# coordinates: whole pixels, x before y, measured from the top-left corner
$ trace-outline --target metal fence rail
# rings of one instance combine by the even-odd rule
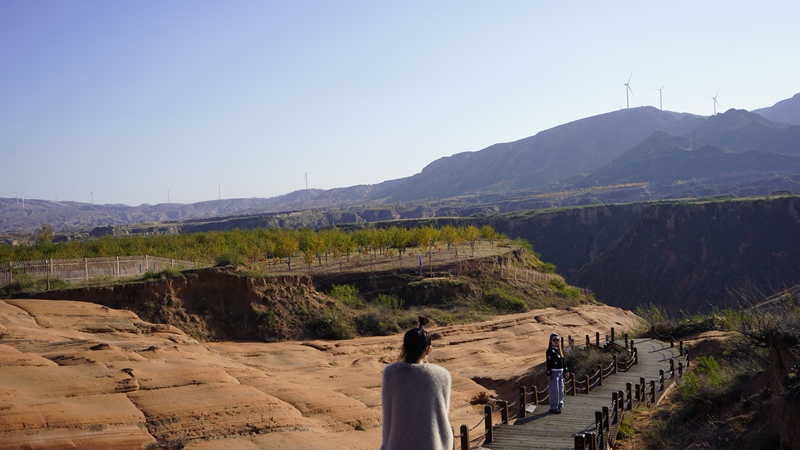
[[[10,284],[23,278],[36,280],[57,279],[72,283],[89,281],[90,279],[102,277],[113,278],[120,278],[140,276],[149,271],[155,272],[172,267],[191,269],[196,267],[196,263],[192,261],[187,261],[143,255],[144,256],[128,256],[93,258],[59,259],[9,262],[0,266],[0,287]]]

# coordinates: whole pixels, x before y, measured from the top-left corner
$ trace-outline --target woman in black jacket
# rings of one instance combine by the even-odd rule
[[[564,379],[569,376],[569,373],[560,343],[560,339],[557,333],[551,333],[549,344],[546,354],[546,361],[547,377],[549,388],[549,401],[551,413],[560,414],[563,409],[564,401]]]

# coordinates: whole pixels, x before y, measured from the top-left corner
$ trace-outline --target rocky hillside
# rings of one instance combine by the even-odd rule
[[[800,198],[791,196],[760,200],[654,204],[647,207],[625,233],[603,253],[580,270],[571,280],[574,284],[591,288],[600,300],[625,308],[632,308],[643,303],[651,302],[673,311],[707,311],[715,305],[726,305],[730,300],[729,291],[741,287],[748,280],[768,294],[800,281]]]
[[[136,312],[138,316],[148,321],[175,326],[195,338],[205,340],[273,340],[300,339],[308,337],[305,316],[318,314],[325,307],[334,305],[333,300],[315,290],[308,276],[281,276],[267,279],[241,276],[234,272],[218,269],[201,269],[187,272],[181,276],[167,280],[49,291],[17,296],[26,297],[92,302],[116,309],[126,309]]]

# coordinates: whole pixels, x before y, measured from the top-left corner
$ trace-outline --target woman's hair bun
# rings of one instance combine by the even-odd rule
[[[429,322],[429,319],[426,317],[421,315],[419,316],[418,317],[419,325],[419,329],[420,329]]]

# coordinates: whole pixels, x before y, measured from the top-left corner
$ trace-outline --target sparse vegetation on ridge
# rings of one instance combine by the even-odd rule
[[[701,315],[697,314],[674,320],[662,309],[649,305],[636,310],[646,321],[640,332],[654,325],[658,333],[670,333],[687,341],[691,362],[690,369],[666,402],[654,411],[636,411],[620,430],[620,448],[669,449],[701,448],[705,449],[750,448],[759,449],[796,448],[793,423],[800,414],[800,404],[795,400],[800,394],[800,355],[795,351],[800,340],[800,285],[787,289],[769,299],[749,285],[734,294],[740,307]]]

